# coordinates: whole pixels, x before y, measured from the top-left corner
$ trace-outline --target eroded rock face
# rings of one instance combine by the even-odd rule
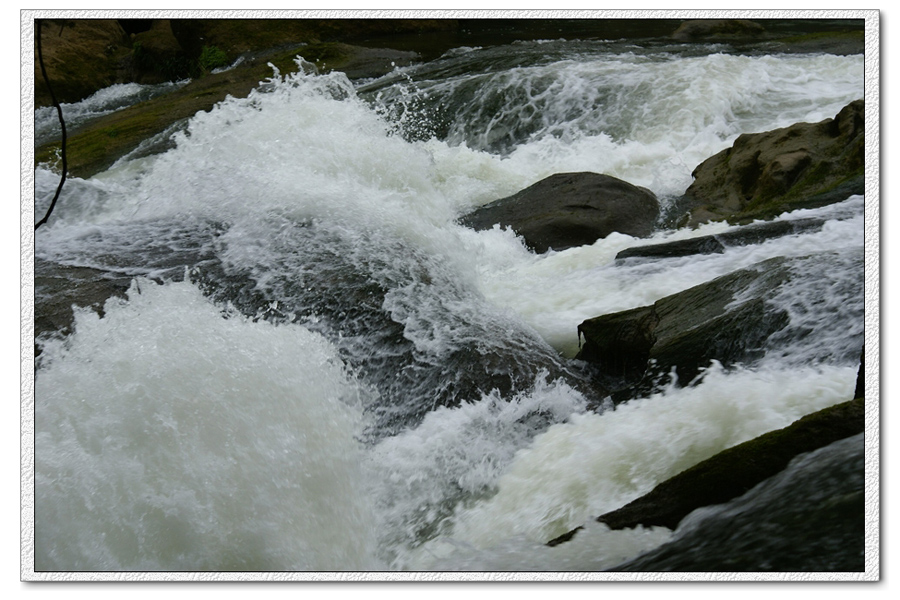
[[[491,229],[495,224],[511,228],[524,239],[526,245],[536,252],[542,253],[551,249],[560,250],[593,243],[615,232],[643,238],[651,234],[659,215],[659,204],[654,194],[648,190],[610,176],[587,172],[554,174],[511,196],[493,202],[463,217],[461,223],[478,230]]]
[[[816,207],[846,199],[850,195],[863,193],[864,158],[864,100],[858,100],[849,104],[834,117],[815,124],[803,123],[763,133],[740,135],[732,146],[701,163],[693,172],[694,181],[684,194],[689,213],[681,224],[693,225],[712,220],[746,221],[753,218],[769,218],[788,210]]]

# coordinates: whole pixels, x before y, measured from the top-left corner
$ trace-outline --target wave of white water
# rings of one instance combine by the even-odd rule
[[[35,570],[311,570],[376,568],[373,521],[360,464],[364,453],[356,437],[363,427],[356,385],[327,341],[299,326],[253,322],[212,305],[189,283],[160,285],[141,279],[130,288],[128,301],[110,300],[103,319],[91,311],[78,311],[75,336],[48,344],[35,384]]]

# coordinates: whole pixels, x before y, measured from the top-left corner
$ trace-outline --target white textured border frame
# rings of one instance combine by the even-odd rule
[[[20,16],[21,143],[20,148],[21,187],[20,238],[21,261],[20,416],[20,576],[22,581],[199,581],[240,582],[329,581],[362,582],[520,581],[527,582],[651,581],[655,582],[716,581],[741,582],[772,581],[880,581],[881,539],[880,412],[880,168],[880,15],[878,10],[519,10],[323,10],[22,10]],[[866,402],[866,502],[865,572],[857,573],[630,573],[556,572],[388,572],[105,572],[51,573],[34,571],[34,210],[34,57],[34,19],[61,16],[76,18],[185,18],[201,16],[208,18],[435,18],[640,18],[645,19],[732,18],[864,19],[865,23],[865,145],[866,153],[865,200],[865,396],[878,401]]]

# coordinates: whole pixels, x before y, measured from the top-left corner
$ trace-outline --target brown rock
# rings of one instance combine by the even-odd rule
[[[864,166],[864,101],[857,100],[842,109],[836,117],[815,124],[803,123],[763,133],[740,135],[731,147],[702,162],[693,172],[694,181],[684,194],[690,211],[686,224],[695,225],[710,220],[748,221],[754,218],[770,218],[784,211],[819,206],[844,199],[854,193],[862,193]]]

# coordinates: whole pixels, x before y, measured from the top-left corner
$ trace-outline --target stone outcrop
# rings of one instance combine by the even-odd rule
[[[848,105],[833,118],[815,124],[801,123],[764,133],[744,134],[738,137],[732,146],[701,163],[692,173],[694,180],[681,201],[688,206],[688,213],[681,224],[695,225],[706,221],[726,219],[733,222],[746,222],[755,218],[770,218],[786,211],[820,206],[842,200],[853,194],[863,194],[864,156],[864,100],[857,100]]]
[[[723,276],[659,300],[652,305],[588,319],[578,326],[579,336],[585,339],[577,358],[596,365],[605,384],[621,390],[648,391],[656,384],[656,379],[677,366],[678,384],[687,385],[714,359],[726,366],[739,362],[748,363],[763,356],[765,339],[786,326],[789,320],[787,313],[767,307],[763,296],[765,291],[775,289],[791,276],[785,258],[774,258]]]
[[[540,253],[590,244],[615,232],[643,238],[651,234],[659,214],[659,204],[654,194],[648,190],[610,176],[587,172],[554,174],[509,197],[498,200],[482,207],[460,219],[461,224],[480,230],[489,229],[496,225],[513,229],[533,251]]]
[[[384,36],[455,31],[459,23],[454,19],[108,19],[55,19],[42,21],[41,38],[45,65],[57,100],[61,102],[77,102],[114,83],[152,83],[204,76],[215,67],[229,65],[242,55],[249,57],[306,45],[312,53],[320,53],[330,63],[319,67],[340,70],[343,60],[353,58],[356,62],[348,68],[359,72],[358,77],[373,77],[393,70],[392,60],[398,67],[409,63],[412,52],[396,50],[389,53],[369,52],[374,49],[355,47],[349,52],[344,48],[323,53],[321,47],[333,42],[376,39]],[[50,106],[51,99],[40,72],[35,42],[35,106]],[[318,63],[319,57],[304,57]]]
[[[59,20],[42,20],[40,30],[35,29],[34,62],[35,107],[52,105],[50,93],[44,82],[38,60],[37,45],[37,36],[41,35],[43,60],[54,93],[58,102],[75,102],[89,96],[100,89],[121,81],[120,73],[125,66],[131,53],[131,44],[126,33],[115,19],[94,20]]]

